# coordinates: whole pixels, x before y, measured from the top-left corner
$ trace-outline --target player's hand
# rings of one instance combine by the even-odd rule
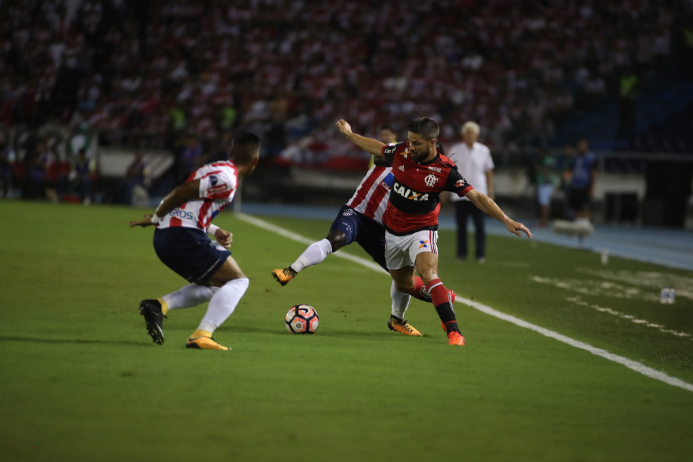
[[[343,135],[348,136],[352,134],[354,132],[352,132],[350,124],[343,119],[340,119],[336,124],[339,130]]]
[[[229,232],[222,229],[218,229],[215,233],[215,238],[219,244],[226,248],[230,248],[232,241],[232,233]]]
[[[531,240],[533,236],[529,229],[521,223],[508,219],[506,226],[509,231],[517,236],[521,236],[520,232],[524,232]]]
[[[139,221],[130,221],[129,224],[130,228],[137,226],[145,227],[153,225],[151,221],[152,215],[150,214],[144,214],[144,219]]]

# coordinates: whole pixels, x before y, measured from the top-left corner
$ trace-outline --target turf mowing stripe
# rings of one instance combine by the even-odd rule
[[[693,384],[691,384],[651,368],[643,364],[590,345],[528,322],[514,316],[503,313],[483,304],[458,296],[456,302],[464,304],[484,313],[519,326],[525,328],[601,357],[620,364],[634,371],[646,376],[683,389],[693,392]],[[248,223],[290,239],[308,245],[315,241],[260,219],[240,213],[235,216]],[[344,253],[335,253],[334,255],[374,270],[382,274],[386,274],[382,268],[375,263],[362,258]]]

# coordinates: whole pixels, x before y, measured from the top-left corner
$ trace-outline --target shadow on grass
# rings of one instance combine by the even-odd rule
[[[341,338],[355,338],[353,337],[376,339],[389,337],[395,335],[390,332],[377,332],[379,333],[351,331],[342,330],[322,331],[318,330],[314,335],[322,337]],[[236,326],[221,327],[215,332],[223,332],[233,335],[234,333],[239,334],[255,333],[286,336],[287,335],[292,335],[285,329],[279,329],[275,328],[271,329],[264,329],[260,327],[255,327],[238,325]]]
[[[126,341],[95,340],[79,339],[50,339],[42,338],[20,337],[6,337],[0,336],[0,342],[27,342],[36,343],[59,344],[82,344],[105,345],[117,345],[115,346],[129,345],[143,347],[149,347],[150,343],[143,341],[144,342]]]

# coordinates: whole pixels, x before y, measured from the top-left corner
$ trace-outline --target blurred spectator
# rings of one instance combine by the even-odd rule
[[[619,122],[618,137],[632,142],[636,134],[636,115],[637,107],[636,105],[639,86],[639,78],[632,68],[628,68],[620,80],[619,103]]]
[[[30,157],[26,163],[29,167],[28,185],[27,192],[27,197],[31,199],[46,199],[47,195],[47,189],[51,179],[49,175],[52,166],[56,160],[51,152],[47,148],[47,142],[43,139],[38,146],[37,155]]]
[[[150,183],[150,169],[141,152],[137,152],[132,163],[127,167],[125,180],[124,178],[121,182],[120,189],[120,197],[121,203],[129,205],[133,203],[133,191],[137,186],[148,190]]]
[[[185,145],[182,150],[180,156],[181,164],[183,171],[183,176],[186,178],[200,167],[204,162],[203,153],[204,149],[202,144],[193,136],[189,136],[186,141]]]
[[[13,150],[7,146],[5,140],[0,140],[0,182],[2,182],[2,197],[7,198],[11,189],[14,185],[14,164],[16,160],[16,156]]]
[[[543,148],[539,150],[539,158],[535,167],[536,175],[537,194],[541,215],[540,227],[547,227],[550,215],[550,211],[551,199],[557,179],[556,174],[556,163],[554,158],[550,155],[546,149]]]
[[[493,173],[494,165],[489,148],[477,141],[481,130],[477,123],[469,121],[462,126],[461,132],[464,142],[451,146],[449,158],[456,164],[459,171],[476,190],[494,199],[493,182]],[[475,256],[478,262],[485,263],[485,253],[486,247],[484,213],[466,198],[451,195],[455,205],[457,226],[457,258],[463,260],[467,258],[467,226],[468,216],[471,215],[475,226]]]
[[[68,175],[62,177],[60,183],[60,197],[64,198],[66,194],[70,194],[75,192],[79,195],[79,199],[86,205],[90,205],[92,193],[91,189],[93,180],[93,176],[95,168],[94,162],[87,157],[87,149],[83,147],[79,149],[77,154],[74,158],[71,170]]]
[[[570,185],[571,185],[570,198],[571,208],[575,214],[576,221],[581,222],[589,222],[590,218],[590,204],[593,194],[594,180],[596,176],[597,158],[589,149],[588,141],[583,138],[578,142],[577,151],[577,156],[574,156],[571,166]]]
[[[571,221],[574,220],[574,214],[571,208],[570,195],[571,186],[570,185],[572,164],[575,154],[575,148],[571,145],[566,145],[563,150],[563,154],[558,158],[557,167],[557,171],[560,176],[560,183],[564,198],[563,200],[564,218]]]

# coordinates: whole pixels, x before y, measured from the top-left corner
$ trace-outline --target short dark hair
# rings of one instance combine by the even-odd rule
[[[395,133],[395,131],[390,124],[383,124],[379,126],[379,131],[385,130],[389,130],[390,132]]]
[[[419,135],[423,138],[427,140],[434,139],[438,137],[440,131],[437,122],[430,118],[426,117],[422,117],[416,119],[411,122],[408,127],[408,131]]]
[[[260,138],[255,134],[248,132],[240,132],[235,135],[233,140],[229,157],[239,163],[243,164],[251,162],[253,160],[261,142]]]

